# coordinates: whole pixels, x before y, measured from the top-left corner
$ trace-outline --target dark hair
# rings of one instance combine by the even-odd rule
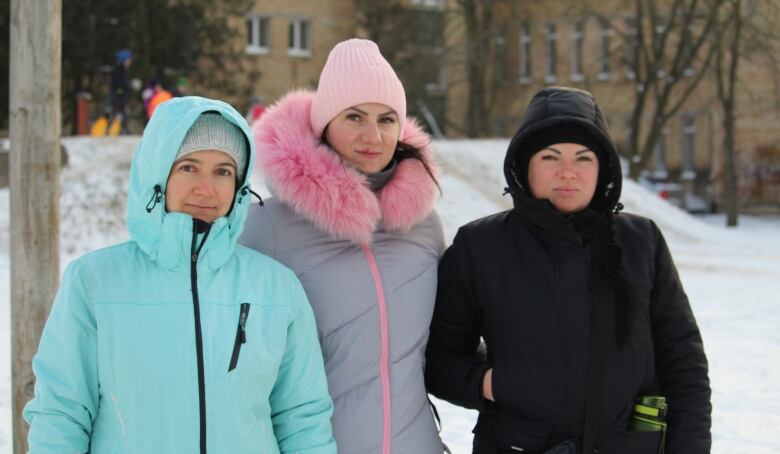
[[[393,157],[399,162],[405,159],[417,159],[422,165],[439,190],[440,194],[443,192],[429,165],[424,158],[421,149],[399,140],[396,147]]]
[[[614,309],[616,338],[618,347],[623,348],[629,346],[638,346],[650,339],[648,310],[642,303],[637,290],[628,280],[623,271],[622,248],[617,245],[613,223],[616,213],[605,213],[607,223],[608,249],[607,255],[613,255],[612,260],[614,260],[612,273],[613,279],[613,292],[615,300]]]
[[[426,172],[434,182],[441,194],[443,193],[438,181],[435,177],[429,165],[426,161],[421,151],[423,150],[400,140],[397,143],[393,156],[396,161],[400,162],[406,159],[416,159],[422,164]],[[320,143],[328,146],[330,149],[335,151],[335,149],[329,142],[327,138],[328,125],[324,129],[320,138]]]

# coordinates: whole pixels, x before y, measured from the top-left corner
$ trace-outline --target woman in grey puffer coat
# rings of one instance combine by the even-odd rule
[[[299,91],[288,94],[268,110],[254,127],[260,168],[273,195],[262,207],[255,206],[250,212],[240,243],[269,255],[291,268],[301,280],[315,313],[330,392],[334,402],[333,429],[340,454],[401,453],[441,454],[443,449],[428,402],[423,377],[424,354],[437,286],[437,261],[445,246],[440,221],[433,208],[438,192],[430,139],[406,114],[404,87],[372,41],[352,39],[338,44],[329,55],[316,93]]]

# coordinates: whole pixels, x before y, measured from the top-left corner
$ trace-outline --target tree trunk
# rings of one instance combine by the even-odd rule
[[[61,54],[61,0],[44,1],[11,0],[10,65],[10,196],[11,202],[10,219],[12,378],[12,414],[13,452],[19,454],[27,451],[27,426],[22,417],[22,408],[33,395],[34,379],[31,368],[31,359],[37,349],[39,338],[57,288],[59,273],[59,188],[61,108],[60,104]]]
[[[725,158],[724,162],[725,172],[725,190],[724,199],[725,209],[727,216],[727,226],[734,227],[738,225],[738,209],[737,182],[735,164],[734,134],[735,124],[733,106],[731,111],[726,113],[724,121],[724,128],[725,132],[724,141],[724,150]]]

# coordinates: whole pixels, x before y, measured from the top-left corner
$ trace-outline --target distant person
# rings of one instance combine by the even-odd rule
[[[146,86],[143,90],[141,94],[143,104],[144,108],[144,116],[148,110],[149,104],[152,98],[157,92],[161,86],[157,78],[151,78]]]
[[[254,124],[262,116],[266,109],[266,107],[261,97],[259,96],[254,96],[252,99],[252,103],[248,112],[246,118],[250,125]]]
[[[162,84],[158,84],[154,93],[150,99],[147,108],[147,119],[151,119],[154,112],[159,105],[173,98],[172,93],[165,89]]]
[[[127,205],[128,241],[86,254],[68,265],[32,362],[36,380],[34,398],[25,406],[24,417],[29,424],[29,453],[289,453],[336,454],[330,423],[332,409],[313,314],[300,283],[292,272],[267,256],[237,245],[250,202],[250,185],[254,151],[248,125],[238,112],[224,102],[188,96],[162,104],[144,132],[133,159]]]
[[[115,63],[111,77],[111,90],[109,95],[110,113],[109,122],[119,121],[117,124],[121,124],[121,130],[126,132],[126,125],[124,121],[126,117],[126,110],[130,89],[129,79],[127,73],[128,69],[132,63],[132,52],[128,49],[122,49],[116,52],[115,59]]]
[[[600,108],[588,92],[569,88],[547,87],[534,96],[507,151],[503,169],[515,208],[461,226],[439,266],[438,291],[425,362],[426,383],[431,393],[454,404],[480,411],[472,442],[474,454],[492,454],[508,452],[578,454],[709,454],[711,445],[711,395],[707,361],[700,332],[663,236],[652,220],[619,212],[622,176],[619,156]],[[646,424],[639,418],[657,418],[668,424],[665,437],[660,424]],[[663,412],[657,395],[666,399],[669,411]]]
[[[189,88],[189,83],[186,77],[181,76],[177,79],[176,84],[171,93],[173,97],[182,97],[187,95]]]
[[[445,244],[440,220],[433,207],[439,195],[435,174],[437,169],[430,138],[407,114],[404,86],[373,41],[352,39],[338,43],[331,51],[321,72],[317,92],[293,91],[267,110],[253,128],[257,142],[259,166],[273,195],[263,207],[252,206],[240,243],[269,255],[289,267],[299,276],[314,310],[331,395],[334,401],[333,430],[340,454],[442,454],[443,449],[424,385],[424,352],[436,289],[436,264]],[[247,279],[262,278],[262,272],[246,268]]]

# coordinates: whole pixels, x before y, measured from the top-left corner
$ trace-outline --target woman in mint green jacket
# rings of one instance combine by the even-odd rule
[[[84,255],[68,265],[32,364],[36,376],[35,397],[25,406],[24,415],[30,426],[28,439],[31,453],[89,452],[94,453],[279,453],[336,453],[330,423],[332,409],[312,312],[299,282],[291,271],[264,255],[237,245],[250,204],[249,173],[252,168],[253,142],[244,119],[233,108],[223,102],[188,96],[161,104],[146,129],[133,160],[128,196],[127,219],[131,240]]]

